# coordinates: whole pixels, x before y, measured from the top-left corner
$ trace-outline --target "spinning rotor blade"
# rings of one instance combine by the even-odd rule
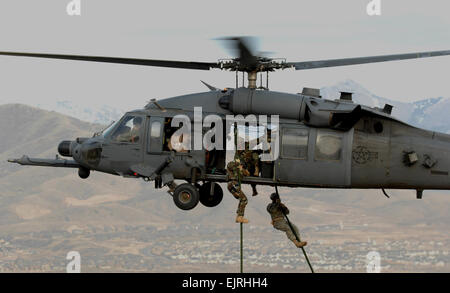
[[[343,66],[392,61],[440,56],[450,55],[450,50],[422,52],[414,53],[375,56],[351,58],[321,60],[300,62],[284,62],[280,63],[274,62],[272,58],[264,57],[256,51],[257,43],[255,38],[249,37],[230,37],[218,39],[225,41],[228,48],[232,49],[236,58],[230,61],[208,62],[197,62],[164,60],[144,59],[115,57],[93,56],[54,54],[15,52],[4,52],[0,51],[0,55],[30,57],[84,61],[149,66],[177,68],[201,70],[209,70],[213,68],[218,68],[224,70],[230,70],[248,72],[271,71],[293,67],[297,70],[313,69],[318,68]]]
[[[289,62],[286,64],[293,66],[297,70],[313,69],[317,68],[332,67],[353,65],[371,63],[391,61],[422,58],[440,56],[450,55],[450,50],[445,50],[443,51],[437,51],[423,52],[403,54],[387,55],[364,57],[337,59],[322,60],[301,62]]]
[[[256,65],[257,63],[257,59],[255,55],[250,48],[249,44],[248,43],[250,39],[246,38],[235,38],[231,40],[233,40],[237,43],[234,44],[239,51],[239,60],[241,64],[248,66]]]
[[[232,52],[237,58],[240,64],[246,67],[257,67],[258,61],[255,51],[254,53],[254,49],[257,45],[256,42],[256,38],[252,37],[229,37],[227,38],[219,38],[218,40],[226,41],[225,44]]]
[[[136,65],[151,66],[162,67],[181,68],[185,69],[208,70],[212,68],[220,68],[220,64],[216,63],[198,62],[177,61],[165,60],[140,59],[132,58],[111,57],[93,56],[70,55],[56,54],[29,53],[15,52],[1,52],[0,50],[0,55],[13,56],[32,57],[43,58],[56,59],[75,60],[79,61],[100,62],[108,63],[125,64]]]

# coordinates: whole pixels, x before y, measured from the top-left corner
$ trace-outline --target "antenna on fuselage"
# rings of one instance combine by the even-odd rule
[[[150,102],[156,105],[161,111],[165,112],[167,110],[159,104],[157,102],[155,98],[154,98],[150,100]]]

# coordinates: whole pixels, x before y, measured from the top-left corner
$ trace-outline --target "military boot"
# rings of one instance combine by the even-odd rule
[[[255,185],[252,185],[252,196],[254,196],[258,195],[258,193]]]
[[[307,245],[307,242],[305,241],[300,241],[294,240],[294,245],[295,243],[296,247],[301,248]]]
[[[239,214],[236,218],[236,223],[247,223],[249,222],[248,219],[247,219],[242,216],[239,216]]]

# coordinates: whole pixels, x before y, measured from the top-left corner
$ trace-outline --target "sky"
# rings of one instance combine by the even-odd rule
[[[35,52],[214,62],[218,59],[231,57],[228,50],[215,38],[230,36],[254,36],[259,38],[260,51],[272,51],[272,57],[282,57],[291,62],[450,49],[450,34],[449,1],[381,0],[381,16],[368,16],[365,9],[370,0],[252,1],[213,1],[149,1],[81,0],[81,16],[69,16],[65,9],[71,0],[1,0],[0,5],[0,51]],[[217,70],[205,71],[69,61],[0,56],[0,103],[16,102],[29,104],[48,103],[59,100],[68,100],[84,105],[109,105],[127,110],[142,107],[152,98],[158,99],[208,90],[200,83],[201,79],[219,88],[234,87],[234,73]],[[450,56],[384,63],[298,71],[290,69],[270,74],[270,90],[298,93],[305,86],[318,88],[335,84],[346,79],[352,79],[377,95],[399,101],[407,102],[432,97],[450,97],[450,83],[448,79],[450,68]]]

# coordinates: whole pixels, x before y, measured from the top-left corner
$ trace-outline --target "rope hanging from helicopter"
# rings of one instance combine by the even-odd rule
[[[243,223],[240,223],[240,273],[243,273],[243,259],[244,261],[243,254]],[[297,241],[301,241],[300,237],[295,230],[286,214],[283,211],[283,214],[292,232],[295,236],[297,240]],[[311,273],[315,273],[306,251],[304,247],[301,247],[304,256]],[[275,190],[278,196],[279,196],[277,185],[275,185]],[[240,181],[239,179],[239,183],[240,185]]]
[[[295,229],[293,227],[287,216],[283,210],[283,214],[292,232],[295,236],[297,240],[298,241],[300,242],[301,241],[300,237],[297,233]],[[311,264],[308,256],[304,247],[301,247],[303,254],[308,265],[311,271],[311,273],[314,273],[314,270]],[[277,185],[275,185],[275,190],[278,196],[279,196]]]

